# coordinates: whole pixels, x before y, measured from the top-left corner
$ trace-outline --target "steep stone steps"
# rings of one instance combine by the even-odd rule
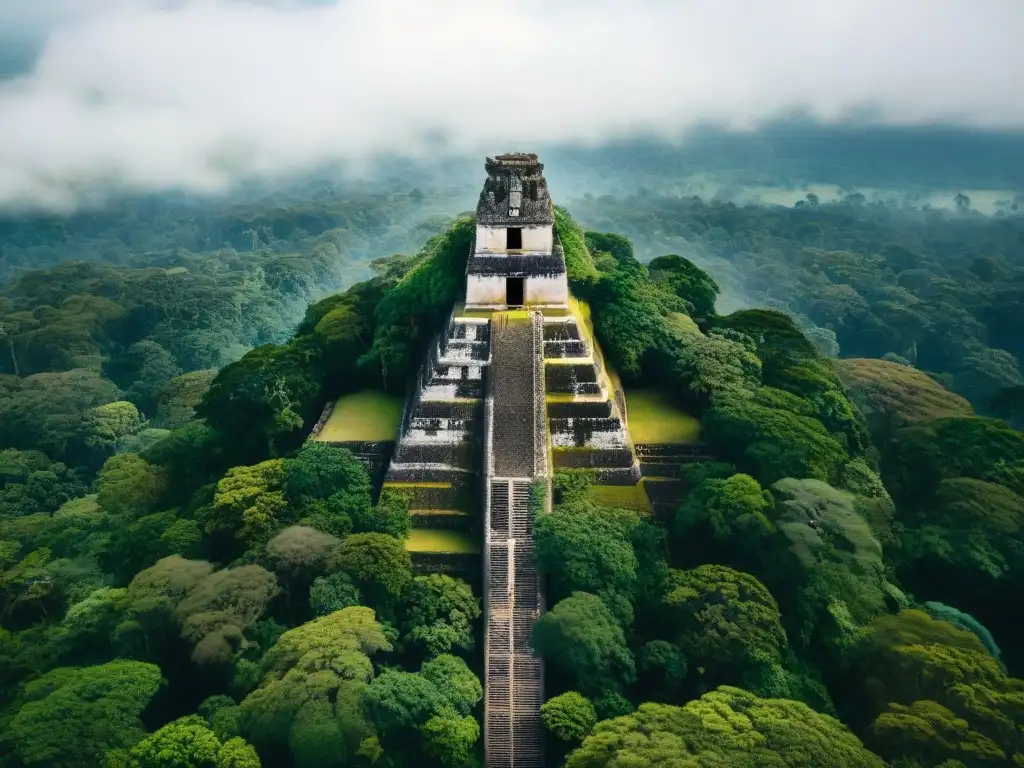
[[[534,447],[536,442],[535,425],[533,417],[534,339],[532,322],[528,319],[508,321],[501,329],[492,332],[492,351],[491,390],[493,433],[492,442],[493,474],[498,477],[533,477],[535,464]]]
[[[539,317],[529,314],[524,318],[497,314],[492,329],[492,351],[489,399],[487,494],[485,601],[486,616],[485,691],[484,731],[487,768],[533,768],[542,766],[544,755],[539,711],[543,698],[543,666],[529,645],[530,634],[542,608],[541,583],[534,564],[532,545],[533,515],[531,485],[548,474],[544,436],[543,337]]]

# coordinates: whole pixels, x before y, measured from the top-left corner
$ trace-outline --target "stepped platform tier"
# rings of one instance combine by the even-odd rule
[[[716,460],[707,443],[696,441],[687,443],[637,443],[635,447],[646,489],[656,518],[667,522],[674,514],[676,509],[686,493],[687,487],[684,477],[685,468],[695,463]]]
[[[322,442],[349,450],[363,463],[370,475],[375,492],[380,488],[393,454],[401,415],[402,405],[400,399],[375,391],[367,391],[344,395],[335,402],[328,402],[308,437],[307,441]]]
[[[420,528],[470,531],[473,526],[474,517],[471,512],[461,509],[421,509],[413,508],[409,510],[413,528]]]
[[[402,415],[397,446],[386,477],[386,481],[415,482],[416,473],[435,478],[440,473],[473,473],[484,384],[484,372],[489,362],[489,329],[486,321],[458,318],[453,310],[444,329],[431,344]]]
[[[543,337],[545,364],[546,406],[554,469],[584,468],[597,470],[599,483],[611,485],[633,485],[640,480],[640,468],[633,451],[624,416],[624,400],[611,376],[607,372],[591,331],[587,326],[585,305],[574,302],[565,314],[549,314],[544,318]]]
[[[388,467],[385,483],[389,485],[427,483],[427,484],[440,482],[449,485],[471,484],[474,474],[471,470],[455,468],[445,465],[417,464],[413,465],[400,465],[393,463]]]
[[[652,478],[644,477],[643,485],[655,519],[667,525],[674,519],[677,510],[686,493],[686,486],[684,480],[663,478]]]
[[[383,485],[384,490],[401,493],[408,499],[410,510],[471,510],[476,496],[474,479],[473,475],[466,475],[446,481],[433,481],[417,479],[406,481],[391,480],[391,468]]]
[[[567,318],[544,323],[544,353],[545,359],[554,358],[586,359],[590,357],[590,352],[588,344],[581,336],[578,326],[573,318]]]
[[[481,555],[479,537],[468,531],[438,526],[432,527],[417,526],[412,529],[406,541],[406,548],[412,558],[414,571],[418,574],[443,573],[460,577],[470,582],[475,593],[479,593],[481,587],[480,578]]]
[[[454,309],[445,327],[430,344],[423,364],[410,390],[402,414],[396,446],[384,479],[383,489],[404,495],[409,503],[412,529],[405,543],[418,573],[442,572],[460,576],[479,584],[480,540],[475,510],[478,502],[478,477],[484,384],[490,353],[488,320],[456,317]]]
[[[663,477],[674,477],[671,473],[659,474],[659,470],[667,470],[672,467],[699,462],[715,460],[709,445],[702,442],[667,444],[640,443],[636,444],[636,453],[642,465],[650,470],[644,476]]]
[[[453,310],[445,327],[431,343],[424,362],[407,398],[400,422],[398,440],[384,479],[384,488],[401,492],[408,497],[415,527],[424,527],[426,522],[418,519],[418,511],[450,511],[460,513],[471,513],[475,505],[485,373],[490,358],[489,327],[487,319],[459,318]],[[451,527],[439,518],[435,521],[445,528]],[[470,528],[469,523],[459,528]]]

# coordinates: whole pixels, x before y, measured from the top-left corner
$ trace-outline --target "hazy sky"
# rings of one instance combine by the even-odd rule
[[[483,154],[561,141],[593,142],[642,130],[671,133],[708,120],[747,130],[787,110],[804,109],[825,122],[869,113],[874,121],[892,124],[955,123],[973,127],[1024,128],[1024,0],[514,0],[348,0],[315,2],[286,0],[0,0],[0,44],[16,39],[41,41],[39,57],[24,75],[0,83],[0,207],[40,206],[63,210],[109,191],[179,189],[216,191],[247,172],[276,173],[308,168],[326,160],[360,158],[377,151],[424,152],[442,138],[453,147]]]

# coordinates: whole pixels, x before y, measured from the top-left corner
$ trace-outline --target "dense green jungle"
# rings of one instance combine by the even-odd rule
[[[991,216],[955,191],[943,207],[858,193],[856,178],[834,197],[800,192],[786,205],[698,195],[644,179],[560,195],[556,160],[547,157],[572,292],[589,303],[604,356],[628,385],[661,388],[697,417],[717,460],[687,470],[685,498],[666,520],[594,503],[586,470],[557,473],[554,510],[537,519],[533,541],[549,604],[532,638],[547,667],[543,719],[550,764],[572,768],[728,766],[966,768],[1024,765],[1024,396],[1024,213],[1012,192]],[[395,180],[375,187],[311,183],[231,201],[147,196],[67,216],[0,217],[0,767],[5,768],[194,768],[461,767],[481,764],[481,589],[472,580],[415,572],[403,542],[411,526],[401,494],[374,496],[369,475],[351,452],[305,439],[326,401],[348,392],[379,388],[400,395],[464,287],[478,168],[457,183]]]

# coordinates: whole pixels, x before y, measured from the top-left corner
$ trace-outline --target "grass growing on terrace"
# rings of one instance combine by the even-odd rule
[[[562,403],[585,402],[605,402],[608,398],[604,395],[575,395],[571,393],[549,393],[544,396],[547,403]]]
[[[420,488],[424,488],[447,489],[452,487],[452,483],[441,481],[412,481],[408,482],[396,481],[388,481],[384,483],[384,487],[398,490]]]
[[[535,306],[533,309],[540,312],[545,318],[564,318],[569,316],[569,311],[566,307],[560,306]]]
[[[642,482],[632,485],[592,485],[589,490],[588,495],[591,501],[598,505],[634,511],[641,514],[648,514],[652,511],[650,503]]]
[[[408,552],[468,554],[477,554],[480,550],[479,544],[473,536],[463,531],[444,529],[420,528],[412,528],[405,542],[405,547]]]
[[[339,397],[326,424],[316,439],[325,442],[386,441],[396,439],[403,406],[403,399],[377,391],[369,390]]]
[[[570,312],[575,316],[583,334],[588,343],[593,344],[595,340],[591,309],[588,303],[574,296],[570,296],[569,302]]]
[[[667,392],[650,389],[635,389],[625,391],[629,432],[634,443],[687,443],[699,441],[701,436],[699,420],[687,412],[675,402]]]
[[[599,375],[605,390],[610,395],[621,387],[617,373],[609,366],[604,358],[596,339],[593,322],[591,309],[588,303],[570,295],[570,309],[575,316],[583,338],[591,351],[591,358],[600,361],[601,370]]]
[[[458,318],[481,319],[489,319],[494,313],[491,309],[470,309],[466,307],[465,303],[460,303],[456,305],[455,316]]]

